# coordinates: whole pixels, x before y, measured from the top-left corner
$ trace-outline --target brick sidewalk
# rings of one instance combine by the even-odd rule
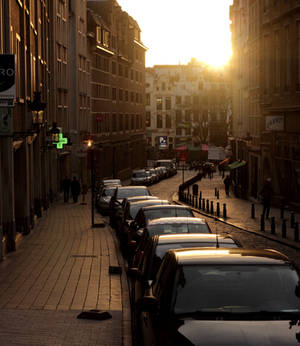
[[[215,214],[218,201],[220,205],[220,219],[225,222],[246,230],[261,233],[261,221],[262,207],[261,203],[235,197],[232,191],[230,191],[230,197],[226,196],[222,177],[217,172],[212,179],[204,178],[197,182],[199,193],[202,192],[202,199],[209,200],[209,207],[212,200],[213,202]],[[295,231],[290,222],[291,212],[287,211],[284,212],[284,218],[286,219],[287,233],[287,239],[282,239],[282,225],[281,212],[279,208],[271,207],[269,220],[265,220],[265,229],[264,234],[275,240],[282,242],[300,249],[300,242],[295,242],[294,237]],[[271,234],[271,218],[275,217],[275,235]],[[226,204],[227,218],[223,219],[223,205]],[[295,221],[300,223],[300,214],[295,213]],[[255,216],[256,217],[252,218],[252,204],[254,204]],[[219,200],[215,195],[215,188],[219,190]],[[190,188],[190,193],[192,193],[192,188]]]
[[[0,325],[0,345],[7,345],[108,345],[112,346],[131,345],[130,314],[130,308],[128,286],[124,262],[120,253],[117,240],[112,230],[101,216],[95,212],[95,223],[104,222],[106,227],[100,228],[91,228],[91,215],[90,206],[70,203],[66,204],[59,202],[47,211],[47,215],[40,219],[31,234],[22,238],[16,252],[9,254],[5,260],[0,263],[0,306],[1,310]],[[86,320],[80,320],[76,318],[81,311],[95,309],[111,312],[112,318],[104,321]],[[109,274],[109,266],[122,266],[122,274]]]

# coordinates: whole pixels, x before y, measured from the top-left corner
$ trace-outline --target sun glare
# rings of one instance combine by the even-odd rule
[[[232,3],[232,0],[185,0],[184,4],[181,0],[145,0],[117,0],[123,10],[127,11],[138,23],[142,31],[142,41],[148,48],[146,55],[146,66],[169,64],[175,65],[188,63],[193,57],[215,67],[220,67],[227,63],[231,56],[231,49],[229,21],[229,7]]]

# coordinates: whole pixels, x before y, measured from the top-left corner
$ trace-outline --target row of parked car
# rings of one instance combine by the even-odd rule
[[[131,185],[142,185],[149,186],[162,180],[168,178],[177,174],[176,164],[173,160],[169,160],[165,159],[166,160],[159,160],[155,161],[155,167],[148,167],[144,169],[139,169],[133,170],[131,180]]]
[[[235,238],[212,233],[210,226],[204,219],[195,216],[192,209],[188,206],[176,205],[151,194],[147,186],[122,186],[120,181],[103,184],[103,191],[112,191],[108,208],[99,211],[109,216],[110,224],[114,229],[118,237],[121,250],[128,263],[128,276],[130,280],[133,335],[134,345],[224,345],[254,346],[293,345],[299,344],[299,328],[296,327],[300,318],[300,280],[299,271],[287,257],[279,252],[271,249],[267,250],[244,249]]]

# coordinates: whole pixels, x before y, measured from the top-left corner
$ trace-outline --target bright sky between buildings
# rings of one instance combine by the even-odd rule
[[[137,21],[142,31],[142,41],[149,48],[146,54],[146,66],[150,67],[154,65],[165,64],[186,64],[193,57],[200,61],[203,61],[213,66],[221,66],[227,62],[231,55],[231,51],[229,7],[234,0],[117,0],[122,9],[125,11]]]

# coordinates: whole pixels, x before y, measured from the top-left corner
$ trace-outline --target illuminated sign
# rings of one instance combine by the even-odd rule
[[[16,96],[15,72],[15,55],[13,54],[0,54],[0,98],[3,99],[14,99]]]
[[[167,136],[160,136],[159,139],[159,145],[160,149],[166,149],[167,147]]]
[[[58,141],[54,141],[53,144],[56,145],[57,150],[58,149],[63,149],[63,145],[64,145],[68,143],[68,139],[63,137],[63,134],[61,133],[59,133],[58,137]]]
[[[266,116],[265,119],[265,129],[268,131],[284,131],[284,116],[280,115],[275,115],[277,116]]]

